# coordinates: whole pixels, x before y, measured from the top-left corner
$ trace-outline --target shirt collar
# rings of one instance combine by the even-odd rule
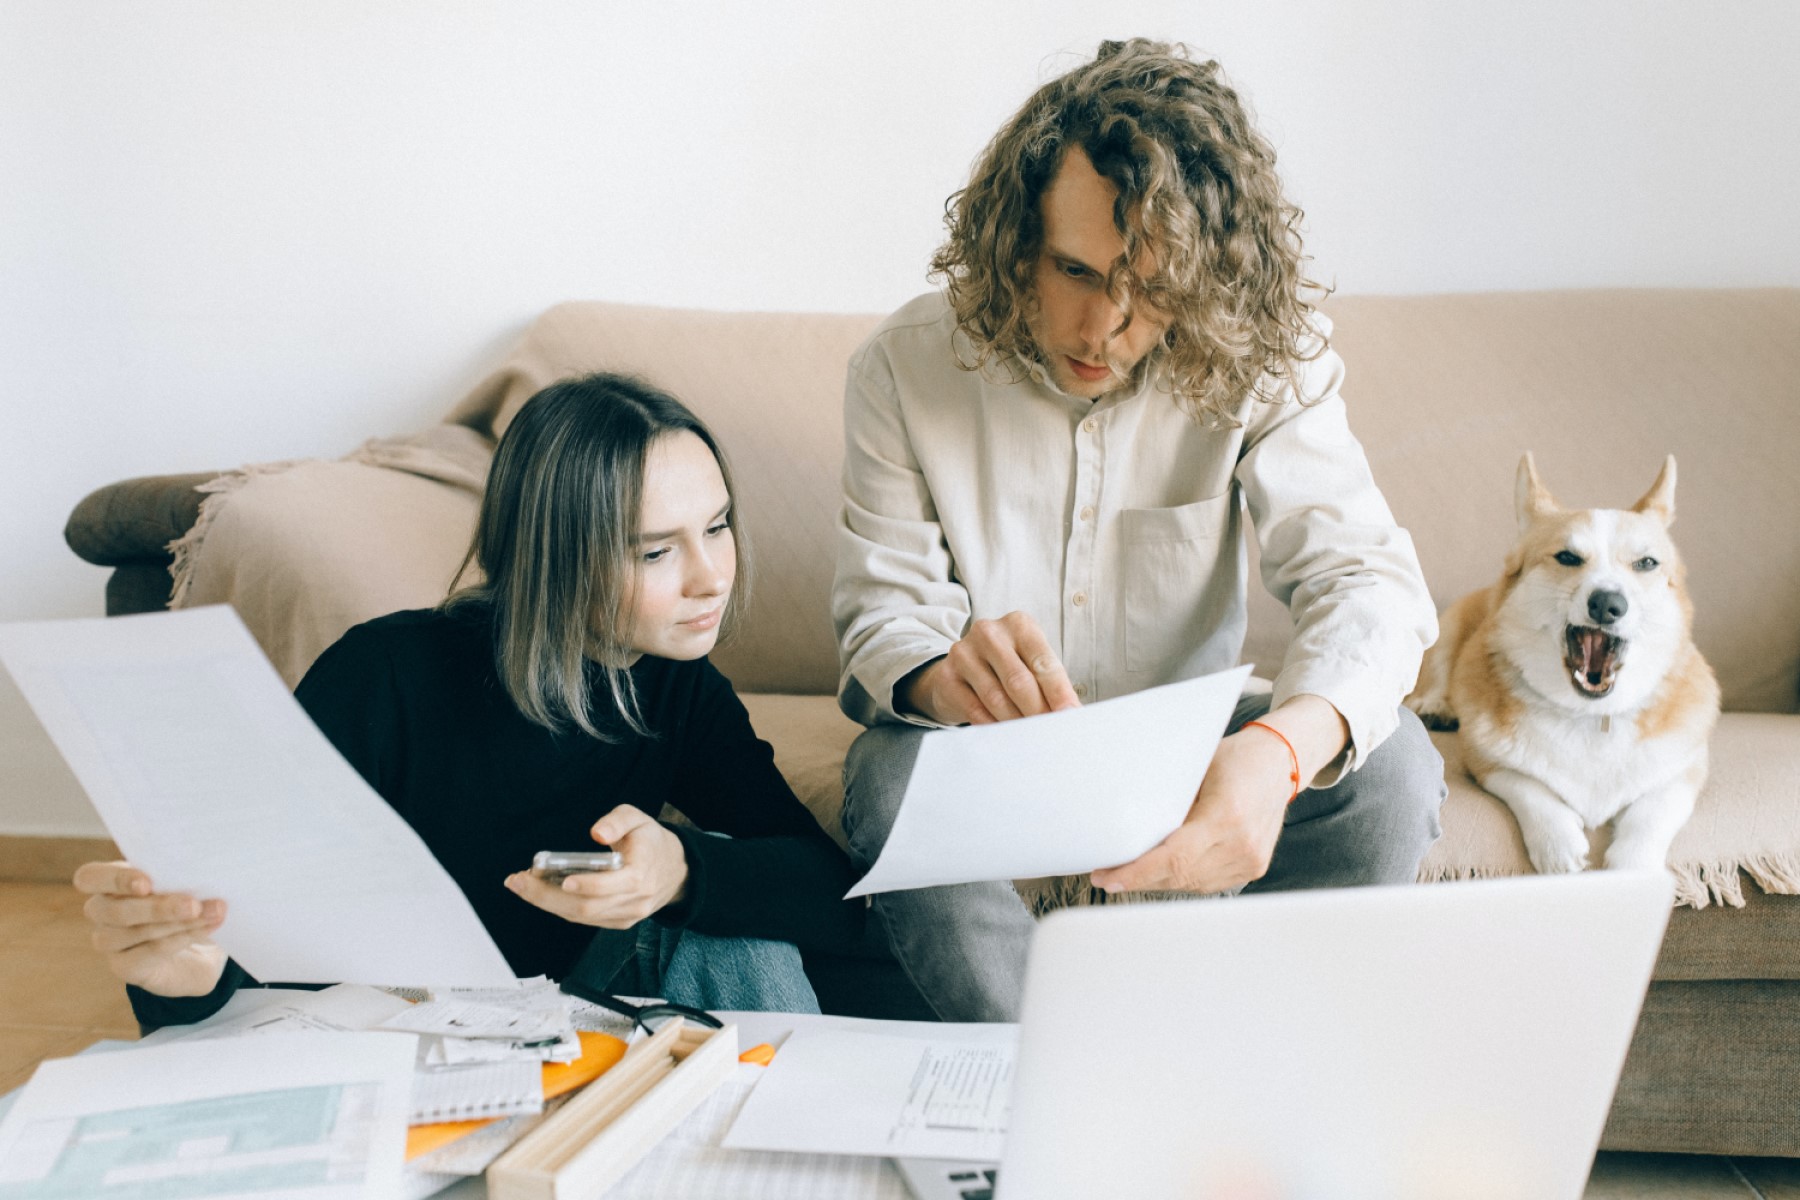
[[[1156,385],[1161,373],[1161,349],[1152,350],[1153,359],[1147,366],[1137,387],[1130,390],[1117,390],[1095,401],[1074,396],[1059,387],[1046,367],[1034,357],[1020,355],[1018,360],[1022,365],[1027,376],[1052,398],[1085,414],[1102,411],[1138,400],[1157,390]]]

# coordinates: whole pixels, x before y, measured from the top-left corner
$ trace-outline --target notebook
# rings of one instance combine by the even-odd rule
[[[520,1115],[541,1112],[544,1103],[543,1066],[538,1060],[516,1059],[416,1070],[413,1077],[408,1121],[411,1125]]]

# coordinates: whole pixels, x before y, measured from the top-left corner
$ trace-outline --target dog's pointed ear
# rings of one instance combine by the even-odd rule
[[[1671,454],[1666,457],[1660,473],[1648,492],[1636,502],[1631,511],[1638,513],[1648,513],[1656,517],[1666,526],[1672,524],[1675,514],[1674,496],[1677,474],[1675,457]]]
[[[1532,454],[1528,450],[1521,459],[1517,473],[1515,489],[1515,504],[1517,520],[1521,531],[1529,527],[1534,520],[1549,513],[1560,511],[1560,505],[1542,484],[1536,472]]]

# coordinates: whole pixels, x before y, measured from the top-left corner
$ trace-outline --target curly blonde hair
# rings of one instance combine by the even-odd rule
[[[1303,213],[1283,197],[1272,147],[1253,127],[1244,106],[1215,61],[1193,62],[1180,44],[1135,39],[1103,42],[1095,59],[1041,87],[983,151],[969,183],[946,203],[947,239],[931,260],[932,279],[943,281],[960,328],[976,352],[967,369],[1034,360],[1038,350],[1030,328],[1042,234],[1040,200],[1071,146],[1081,147],[1097,171],[1119,189],[1113,216],[1126,250],[1106,280],[1107,292],[1130,323],[1134,306],[1150,307],[1170,320],[1160,346],[1164,385],[1195,419],[1233,426],[1247,395],[1273,401],[1298,368],[1326,348],[1310,317],[1317,307],[1309,297],[1326,291],[1306,277],[1299,229]],[[1146,278],[1136,268],[1145,261],[1156,265]]]

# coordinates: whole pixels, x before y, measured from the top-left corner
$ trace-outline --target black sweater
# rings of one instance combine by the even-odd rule
[[[763,937],[826,950],[845,950],[861,931],[863,907],[840,899],[854,879],[852,867],[790,790],[729,684],[707,660],[680,662],[644,656],[631,668],[648,739],[616,727],[609,693],[595,671],[592,706],[604,729],[621,729],[611,743],[575,731],[555,733],[524,718],[499,684],[487,610],[472,606],[452,614],[430,609],[397,613],[352,628],[316,661],[296,690],[296,698],[335,747],[421,837],[466,896],[516,974],[563,977],[596,932],[527,904],[502,885],[507,874],[529,867],[534,851],[590,849],[590,825],[617,805],[628,803],[655,817],[666,802],[716,838],[676,825],[690,869],[685,898],[656,914],[658,922],[716,936]],[[167,999],[129,988],[137,1017],[148,1024],[188,1023],[214,1013],[248,976],[233,962],[211,996]]]

